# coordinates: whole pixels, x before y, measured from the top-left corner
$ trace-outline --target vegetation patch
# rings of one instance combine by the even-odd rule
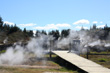
[[[0,50],[0,54],[3,53],[7,52],[5,51],[7,50],[2,50],[1,52]]]
[[[88,59],[97,63],[101,65],[110,69],[110,55],[89,55]],[[100,52],[95,52],[95,54],[104,54],[102,53],[107,54],[109,53],[107,52],[102,52],[98,53]],[[87,55],[79,55],[85,58],[87,58]],[[92,53],[93,53],[93,52],[92,51]]]
[[[49,72],[53,73],[51,72],[61,73],[59,72],[64,73],[62,72],[67,73],[82,73],[78,70],[80,69],[78,69],[71,64],[62,59],[55,55],[52,55],[52,56],[51,60],[48,53],[46,56],[45,54],[46,60],[46,64],[42,66],[46,66],[59,67],[54,69],[55,68],[51,69],[53,68],[36,68],[22,67],[23,68],[19,67],[15,67],[11,66],[13,67],[9,66],[0,66],[0,73],[42,73]],[[34,65],[38,66],[41,66],[40,63],[42,61],[39,61],[35,62],[31,65],[29,66],[36,66]]]
[[[98,59],[99,62],[107,62],[107,59],[103,58]]]

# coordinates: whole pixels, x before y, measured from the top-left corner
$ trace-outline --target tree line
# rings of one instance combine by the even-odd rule
[[[70,33],[70,29],[64,29],[60,32],[59,30],[53,30],[48,32],[48,33],[44,30],[39,31],[41,30],[36,30],[36,32],[34,36],[33,30],[26,30],[26,28],[23,29],[23,30],[19,28],[15,23],[15,25],[11,25],[10,27],[10,25],[5,23],[5,25],[1,16],[0,18],[0,43],[3,43],[3,40],[8,37],[9,39],[8,38],[9,43],[11,43],[19,41],[19,40],[26,41],[30,39],[30,37],[39,37],[39,34],[50,35],[51,35],[56,39],[54,40],[58,40],[59,37],[63,38],[68,37],[68,36]],[[106,23],[106,26],[103,28],[97,28],[96,24],[95,24],[91,27],[89,28],[91,29],[85,29],[82,27],[80,31],[85,31],[90,35],[92,36],[90,37],[94,37],[93,38],[97,36],[102,40],[106,40],[106,37],[107,39],[109,34],[110,36],[110,26],[109,28]]]
[[[23,29],[25,30],[20,29],[16,24],[12,25],[10,25],[6,23],[4,23],[2,17],[0,17],[0,43],[4,43],[3,42],[7,37],[9,42],[7,43],[13,43],[19,41],[24,41],[29,40],[30,37],[33,37],[33,30],[26,30],[26,28]]]

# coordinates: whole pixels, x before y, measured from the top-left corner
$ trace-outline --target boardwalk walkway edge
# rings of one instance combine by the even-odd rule
[[[81,69],[89,73],[110,73],[110,69],[104,67],[92,61],[77,55],[73,53],[68,53],[68,51],[52,51],[53,53],[65,60],[71,63]]]

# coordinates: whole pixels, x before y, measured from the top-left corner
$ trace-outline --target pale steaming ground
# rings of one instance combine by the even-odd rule
[[[100,40],[98,36],[96,36],[95,35],[95,34],[90,33],[92,34],[90,34],[85,31],[70,31],[70,35],[68,37],[61,39],[61,36],[58,40],[58,41],[55,40],[54,39],[52,36],[49,36],[40,34],[40,37],[36,38],[32,38],[28,43],[26,46],[21,46],[21,42],[20,44],[19,42],[20,45],[16,44],[13,45],[15,46],[7,48],[6,52],[1,54],[0,55],[0,64],[16,65],[22,64],[30,60],[31,57],[34,57],[36,60],[45,57],[43,56],[50,51],[47,51],[51,48],[52,48],[52,50],[54,46],[54,50],[55,49],[59,48],[64,49],[69,49],[71,48],[74,53],[84,53],[82,54],[86,53],[88,48],[86,47],[91,46],[92,46],[92,47],[97,45],[106,47],[110,47],[110,41],[108,42]],[[75,49],[72,45],[74,43],[73,40],[80,40],[80,45],[78,45],[74,46],[78,49]],[[51,40],[54,40],[54,41],[53,42],[54,45],[51,44],[53,43],[50,43]],[[97,49],[104,49],[103,47],[101,48],[101,47]],[[99,33],[100,36],[103,33]],[[93,38],[90,36],[95,36],[95,37]],[[45,61],[46,60],[42,61],[45,62]],[[52,47],[51,47],[50,46],[52,45]],[[71,42],[71,46],[70,45]]]

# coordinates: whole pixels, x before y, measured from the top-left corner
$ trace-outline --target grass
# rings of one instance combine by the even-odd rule
[[[100,62],[107,62],[108,60],[104,58],[101,58],[97,60]]]
[[[110,69],[110,55],[89,55],[89,60],[91,60],[101,65]],[[91,53],[100,54],[106,54],[110,53],[110,52],[93,52]],[[81,55],[81,56],[86,58],[86,55]]]
[[[77,71],[77,69],[72,69],[72,68],[69,68],[69,67],[72,67],[71,65],[66,66],[64,65],[64,61],[59,59],[59,57],[57,57],[56,55],[52,55],[52,58],[50,60],[49,55],[44,56],[47,58],[47,62],[46,62],[49,66],[54,66],[54,67],[61,67],[57,69],[41,69],[40,68],[39,69],[38,68],[36,69],[36,68],[18,68],[18,67],[4,67],[2,66],[0,67],[0,73],[44,73],[44,72],[51,72],[52,73],[52,72],[57,72],[60,73],[60,72],[63,73],[64,72],[64,73],[80,73]],[[63,65],[61,63],[58,62],[62,62],[63,63]],[[34,66],[36,63],[34,63]],[[68,66],[70,66],[68,67]],[[66,63],[65,63],[66,64]],[[74,67],[73,67],[74,68]]]
[[[108,51],[106,52],[89,52],[92,54],[110,54],[110,52]]]
[[[7,67],[0,67],[0,73],[37,73],[52,72],[61,72],[76,73],[85,73],[83,72],[79,69],[66,61],[55,55],[52,55],[52,58],[50,59],[48,54],[46,55],[45,56],[46,60],[47,60],[46,64],[50,66],[59,67],[58,69],[42,69],[38,68],[40,69],[30,68],[21,68]],[[105,67],[110,68],[110,55],[95,55],[89,55],[89,60],[91,60],[95,62],[104,66]],[[40,62],[36,62],[38,63],[33,63],[32,65],[40,64]],[[103,53],[106,54],[109,52],[100,52],[100,54],[102,53],[103,54]],[[93,52],[91,53],[99,54],[99,52]],[[86,58],[86,55],[81,55],[81,56]],[[2,51],[2,53],[4,52],[6,51]]]
[[[0,50],[0,54],[3,53],[7,52],[5,51],[7,50],[2,50],[1,52]]]
[[[74,73],[78,73],[74,71],[68,71],[64,68],[58,69],[37,69],[23,68],[18,68],[4,67],[0,67],[0,73],[37,73],[50,72],[63,72]]]

